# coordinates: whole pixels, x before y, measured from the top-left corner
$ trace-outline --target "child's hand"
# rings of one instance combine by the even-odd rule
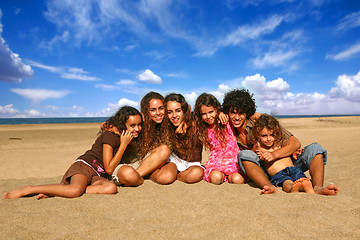
[[[265,150],[258,150],[257,149],[257,153],[260,158],[260,160],[266,161],[267,162],[271,162],[277,159],[277,157],[274,152],[267,151]],[[258,152],[259,151],[259,154]]]
[[[223,125],[227,124],[229,120],[229,116],[228,115],[223,113],[224,112],[220,112],[218,116],[219,118],[219,123],[221,123]]]
[[[175,131],[175,134],[184,135],[186,134],[187,127],[188,127],[186,123],[183,121],[179,124],[179,125]]]
[[[257,112],[256,112],[249,118],[253,121],[256,122],[258,119],[262,114]]]
[[[299,156],[304,152],[304,148],[300,148],[298,149],[293,153],[292,154],[292,158],[295,160],[297,160],[298,156]]]
[[[122,131],[122,132],[120,136],[121,144],[124,144],[128,145],[131,141],[133,138],[133,137],[132,133],[126,130]]]

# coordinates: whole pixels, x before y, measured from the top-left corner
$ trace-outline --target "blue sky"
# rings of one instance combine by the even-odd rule
[[[180,1],[162,0],[119,1],[111,0],[52,0],[46,1],[10,0],[0,2],[0,117],[59,117],[110,116],[119,106],[128,105],[138,107],[141,99],[149,90],[157,91],[164,95],[171,92],[182,93],[191,105],[202,92],[211,92],[222,102],[223,94],[232,89],[245,87],[255,94],[258,111],[281,115],[326,114],[360,114],[360,1],[320,0],[307,1],[285,0],[184,0]]]

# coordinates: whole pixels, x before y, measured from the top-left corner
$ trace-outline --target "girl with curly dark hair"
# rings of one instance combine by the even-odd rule
[[[60,184],[53,184],[34,186],[29,186],[13,190],[4,194],[2,198],[17,198],[33,194],[37,194],[36,198],[39,199],[54,196],[58,196],[70,198],[79,197],[84,193],[99,194],[113,194],[117,193],[117,188],[115,184],[108,180],[120,162],[133,162],[132,156],[128,150],[133,148],[133,152],[138,152],[138,141],[132,139],[138,139],[142,128],[142,118],[140,112],[134,108],[126,106],[121,108],[105,122],[106,127],[115,126],[118,130],[119,134],[109,131],[101,131],[91,149],[81,156],[72,164],[63,177]]]
[[[161,178],[161,169],[158,169],[166,163],[171,153],[170,144],[170,125],[165,113],[164,98],[161,94],[151,91],[144,96],[141,101],[141,112],[143,115],[144,120],[142,141],[141,148],[141,159],[143,159],[142,163],[136,170],[142,177],[147,176],[152,180],[160,184],[167,184],[167,182],[163,182]]]
[[[239,184],[245,183],[247,177],[239,168],[237,162],[237,155],[240,151],[237,145],[236,138],[228,122],[224,125],[220,124],[219,116],[221,108],[220,102],[211,94],[203,93],[197,99],[195,104],[194,113],[197,128],[196,131],[204,145],[210,150],[209,160],[205,163],[205,169],[204,180],[216,184],[220,184],[223,182],[227,182]]]
[[[169,184],[177,180],[188,183],[195,183],[201,181],[205,172],[201,165],[202,153],[202,144],[195,133],[195,129],[190,106],[181,94],[171,93],[165,97],[166,114],[171,125],[170,131],[170,135],[172,152],[169,158],[169,162],[161,168],[161,174],[158,174],[162,181]]]

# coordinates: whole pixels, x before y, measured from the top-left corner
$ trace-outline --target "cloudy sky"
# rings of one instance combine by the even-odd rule
[[[164,95],[171,92],[182,93],[191,105],[202,92],[212,93],[222,102],[224,93],[235,88],[247,88],[255,94],[258,111],[280,115],[329,114],[360,114],[360,1],[354,0],[207,0],[200,1],[186,0],[179,1],[163,0],[58,0],[38,1],[17,0],[0,2],[0,117],[59,117],[110,116],[119,106],[128,105],[138,107],[141,99],[149,90],[157,91]]]

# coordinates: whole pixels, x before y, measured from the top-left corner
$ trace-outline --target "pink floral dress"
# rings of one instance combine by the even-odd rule
[[[209,159],[205,165],[205,173],[203,179],[210,182],[209,177],[212,171],[216,170],[221,172],[225,174],[224,182],[229,182],[228,176],[234,173],[239,173],[246,178],[246,176],[241,170],[238,166],[237,161],[237,156],[240,151],[239,147],[238,147],[236,138],[231,128],[229,123],[227,123],[226,128],[225,135],[227,144],[225,148],[221,146],[220,140],[216,137],[214,128],[211,127],[207,128],[210,145],[210,152]]]

